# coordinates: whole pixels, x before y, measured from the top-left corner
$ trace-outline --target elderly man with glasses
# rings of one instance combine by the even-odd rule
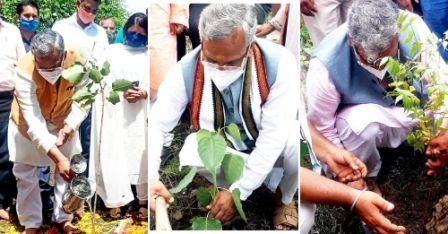
[[[25,226],[27,233],[38,233],[39,229],[42,224],[42,204],[39,189],[38,167],[56,165],[54,211],[52,219],[65,233],[71,233],[77,229],[70,222],[71,217],[62,210],[62,196],[69,186],[68,182],[74,175],[70,168],[70,157],[81,152],[81,148],[77,131],[78,127],[87,115],[87,111],[72,101],[72,94],[86,82],[75,85],[61,77],[63,69],[70,67],[76,62],[85,62],[74,49],[65,47],[63,38],[57,33],[49,29],[45,29],[33,38],[31,44],[31,52],[20,60],[16,69],[17,74],[15,95],[11,111],[11,117],[8,130],[8,142],[11,158],[14,163],[13,172],[17,179],[18,194],[17,199],[17,213],[21,225]]]

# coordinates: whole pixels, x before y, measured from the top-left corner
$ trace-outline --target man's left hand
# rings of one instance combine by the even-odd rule
[[[360,160],[352,153],[346,150],[342,149],[338,149],[338,151],[334,153],[331,157],[326,157],[326,163],[330,168],[337,176],[338,181],[343,182],[349,182],[356,181],[363,178],[367,175],[367,169],[364,163]]]
[[[176,35],[180,34],[186,30],[186,27],[184,25],[175,23],[171,23],[170,26],[170,31],[171,35]]]
[[[135,103],[140,100],[148,98],[147,97],[147,92],[143,89],[139,87],[133,87],[132,89],[128,89],[127,91],[123,93],[124,98],[130,103]]]
[[[234,203],[231,192],[227,190],[223,190],[219,192],[218,192],[213,202],[213,204],[208,206],[207,208],[211,210],[211,214],[210,217],[213,218],[218,219],[223,223],[230,221],[233,217],[235,215],[236,211]]]
[[[67,125],[66,125],[61,129],[60,129],[58,133],[58,137],[56,141],[56,146],[59,147],[60,147],[66,143],[73,132],[74,130],[70,127]]]

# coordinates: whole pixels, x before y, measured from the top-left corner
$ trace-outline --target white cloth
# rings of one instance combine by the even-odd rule
[[[75,45],[87,50],[92,54],[93,58],[99,59],[106,48],[109,44],[107,35],[104,29],[100,26],[93,22],[89,25],[83,29],[77,22],[77,13],[76,13],[69,17],[55,22],[52,29],[60,34],[64,39],[65,45]]]
[[[38,175],[39,171],[38,167],[28,165],[20,163],[14,163],[13,172],[17,180],[17,187],[18,191],[17,200],[17,212],[20,224],[26,228],[39,228],[42,224],[43,219],[42,216],[42,204],[39,183],[39,179]],[[68,184],[57,172],[55,175],[55,185],[54,189],[55,197],[52,220],[53,222],[60,223],[69,220],[70,216],[63,211],[62,202],[63,195],[68,188]]]
[[[299,80],[296,61],[293,55],[285,49],[279,61],[277,77],[276,81],[272,86],[266,102],[263,106],[261,112],[261,120],[259,130],[259,135],[256,142],[256,146],[246,163],[242,177],[233,185],[233,188],[240,188],[242,195],[242,199],[246,197],[263,182],[271,170],[285,147],[286,141],[294,121],[297,117],[297,111],[299,96],[298,85]],[[158,171],[160,166],[161,158],[160,158],[165,136],[176,126],[188,102],[187,96],[182,76],[182,70],[180,64],[176,64],[173,68],[167,75],[159,90],[158,98],[151,110],[151,116],[149,156],[150,166],[149,172],[151,179],[159,179]]]
[[[299,4],[295,2],[291,2],[289,6],[289,10],[288,17],[285,42],[285,47],[295,55],[298,63],[299,61],[299,33],[298,33],[300,26],[300,13]],[[281,31],[284,20],[287,3],[281,4],[281,6],[274,17],[271,19],[270,23],[274,26],[276,30]]]
[[[280,168],[284,170],[277,170],[271,171],[269,175],[264,181],[260,181],[258,184],[254,184],[253,181],[243,181],[247,184],[240,184],[239,187],[241,191],[251,191],[257,188],[264,182],[274,192],[279,184],[282,192],[282,202],[285,204],[289,204],[297,191],[298,183],[298,175],[299,133],[298,128],[294,128],[294,131],[291,131],[288,138],[287,143],[280,156],[275,163],[274,168]],[[198,153],[198,144],[196,136],[196,133],[191,133],[186,139],[179,155],[180,169],[184,166],[191,166],[198,167],[201,174],[207,178],[211,183],[213,180],[211,174],[206,171]],[[218,186],[228,188],[232,191],[233,189],[237,188],[235,184],[229,187],[220,168],[217,169],[217,180]],[[252,156],[232,149],[232,148],[227,147],[225,152],[241,156],[246,164]],[[250,195],[250,193],[241,193],[241,200],[246,200]],[[298,127],[298,123],[294,126]],[[244,171],[242,176],[244,176]]]
[[[8,135],[8,143],[10,158],[11,161],[36,166],[48,166],[53,162],[47,155],[48,151],[55,146],[58,130],[54,125],[45,120],[41,113],[40,105],[37,99],[36,92],[36,85],[30,76],[17,69],[17,76],[15,80],[15,92],[20,108],[20,110],[29,127],[28,134],[32,141],[29,140],[19,132],[18,128],[12,119],[9,120]],[[81,146],[79,140],[79,135],[77,129],[80,124],[87,117],[87,111],[79,106],[75,101],[71,106],[71,111],[64,122],[75,130],[71,137],[60,149],[65,156],[69,158],[73,155],[81,152]],[[76,88],[81,88],[85,83],[80,81]]]
[[[22,56],[26,54],[21,35],[19,29],[15,26],[4,21],[0,19],[0,42],[1,46],[0,55],[0,92],[5,91],[10,91],[14,89],[14,85],[15,69],[17,62]]]
[[[316,204],[302,202],[300,203],[299,216],[299,221],[300,233],[303,234],[309,234],[310,231],[314,224],[316,208]]]
[[[147,184],[147,109],[148,105],[147,100],[141,100],[136,103],[130,103],[120,94],[120,102],[114,105],[106,100],[104,108],[103,126],[101,144],[101,155],[99,144],[101,121],[101,112],[102,101],[99,95],[96,101],[92,113],[92,124],[90,167],[90,171],[89,175],[91,179],[99,181],[97,188],[98,193],[105,203],[107,207],[121,207],[134,199],[130,184]],[[109,84],[118,79],[125,79],[131,81],[139,81],[139,86],[149,93],[149,83],[148,56],[146,47],[136,48],[121,44],[112,44],[105,50],[104,59],[110,62],[110,74],[105,78]],[[107,96],[111,88],[109,85],[105,92]]]

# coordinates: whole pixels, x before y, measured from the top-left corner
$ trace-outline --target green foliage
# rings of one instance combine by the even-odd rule
[[[176,187],[169,189],[170,193],[174,194],[179,192],[190,184],[192,181],[197,172],[197,168],[196,167],[192,167],[189,172],[179,183]]]
[[[222,225],[220,221],[216,219],[205,217],[195,217],[191,219],[192,226],[192,230],[222,230]]]
[[[428,141],[439,133],[440,131],[445,130],[442,126],[443,119],[448,117],[446,92],[448,88],[447,84],[440,79],[448,76],[447,72],[441,68],[436,66],[435,60],[439,55],[437,49],[437,44],[443,40],[438,39],[433,35],[428,35],[429,40],[416,42],[412,43],[410,53],[413,57],[404,63],[390,57],[382,60],[381,64],[385,64],[390,74],[395,81],[389,84],[394,89],[387,94],[395,99],[395,103],[402,102],[405,110],[412,119],[418,120],[419,126],[407,136],[407,142],[414,146],[415,151],[423,152]],[[404,43],[410,43],[413,34],[410,25],[416,18],[405,13],[402,13],[397,22],[402,33],[408,33]],[[419,82],[421,87],[426,86],[427,88],[428,99],[424,100],[416,95],[416,89],[412,80]]]
[[[51,27],[57,21],[69,17],[75,13],[77,8],[76,5],[76,0],[36,0],[40,8],[40,16],[41,28],[47,28]],[[129,14],[123,6],[123,0],[103,0],[100,6],[99,12],[95,20],[97,22],[105,16],[110,16],[114,18],[117,25],[117,27],[122,27],[129,16]],[[21,0],[8,0],[3,2],[3,6],[1,12],[8,22],[15,24],[17,24],[16,17],[16,6]]]
[[[115,80],[112,84],[112,87],[113,91],[119,92],[120,91],[124,92],[133,87],[132,82],[129,81],[124,79],[117,79],[119,80]]]
[[[220,129],[216,132],[212,132],[201,128],[197,133],[198,150],[199,156],[204,166],[213,176],[213,189],[210,189],[202,187],[197,190],[196,197],[200,206],[207,206],[215,199],[216,195],[220,188],[217,187],[217,179],[216,177],[217,169],[220,165],[226,179],[230,185],[231,184],[238,180],[242,173],[244,166],[244,161],[242,157],[236,155],[226,154],[225,150],[227,145],[224,137],[220,134],[223,129]],[[196,217],[191,220],[193,230],[222,230],[221,223],[219,220],[208,218],[210,211],[206,217]],[[193,167],[190,172],[185,176],[175,188],[170,189],[170,193],[176,193],[180,191],[188,185],[192,181],[197,169]],[[240,199],[240,193],[239,189],[235,189],[232,193],[232,198],[241,218],[247,222],[247,219],[244,213]],[[240,133],[236,124],[231,124],[225,127],[232,136],[236,139],[241,139]],[[195,170],[193,175],[192,171]]]

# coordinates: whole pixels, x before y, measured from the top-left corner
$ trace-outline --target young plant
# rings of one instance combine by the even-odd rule
[[[202,129],[197,132],[198,152],[201,160],[205,168],[213,177],[213,188],[200,187],[197,191],[196,196],[198,203],[201,207],[205,207],[211,204],[220,190],[226,190],[217,186],[217,170],[220,167],[228,184],[232,184],[240,178],[244,167],[244,159],[240,156],[232,154],[226,153],[226,148],[227,144],[221,132],[224,129],[219,129],[217,133]],[[192,230],[222,230],[222,225],[219,219],[209,218],[210,210],[205,217],[195,217],[191,219]],[[178,185],[169,191],[174,194],[179,192],[191,183],[198,170],[196,167],[191,167],[189,173],[180,181]],[[240,198],[240,190],[235,188],[232,192],[232,196],[236,209],[243,220],[247,222],[246,216],[243,210]],[[227,133],[240,142],[241,138],[237,125],[232,123],[226,127]]]
[[[448,78],[448,72],[439,66],[439,53],[437,48],[438,44],[443,45],[444,49],[447,50],[447,38],[439,39],[432,33],[427,40],[412,42],[410,53],[413,57],[404,63],[394,58],[390,57],[385,58],[381,61],[381,65],[385,65],[394,81],[388,85],[394,89],[386,94],[395,98],[395,104],[402,102],[404,109],[412,119],[418,120],[419,124],[407,137],[407,142],[414,146],[415,151],[423,152],[427,143],[440,132],[447,129],[443,125],[443,121],[448,117],[447,100],[446,91],[448,91],[447,81],[440,78]],[[397,21],[401,31],[404,32],[411,28],[411,23],[417,18],[403,11]],[[413,30],[410,30],[404,43],[409,44],[414,36]],[[418,91],[425,95],[416,95]]]

